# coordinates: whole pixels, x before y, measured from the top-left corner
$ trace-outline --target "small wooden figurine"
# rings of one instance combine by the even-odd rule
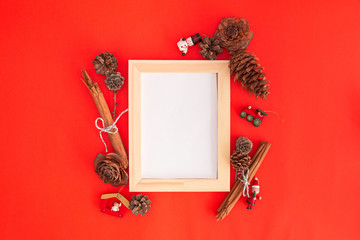
[[[129,201],[123,196],[119,193],[111,193],[107,194],[103,194],[101,197],[101,211],[104,213],[114,216],[122,218],[127,209],[129,209]]]
[[[246,108],[244,108],[240,114],[241,119],[246,117],[246,120],[249,122],[253,122],[253,124],[255,127],[259,127],[263,120],[264,116],[267,116],[267,113],[259,109],[253,110],[251,105]]]
[[[255,177],[253,181],[252,190],[252,196],[247,199],[248,206],[247,209],[249,210],[253,209],[252,208],[255,204],[257,199],[261,200],[261,196],[259,194],[260,190],[259,181],[257,177]]]
[[[178,42],[177,45],[180,51],[182,51],[182,55],[184,56],[187,52],[189,47],[195,45],[199,42],[203,40],[202,39],[199,33],[194,34],[196,35],[191,36],[186,39],[185,38],[181,38]]]

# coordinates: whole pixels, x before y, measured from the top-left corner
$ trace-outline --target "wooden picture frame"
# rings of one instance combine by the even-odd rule
[[[165,192],[169,191],[176,192],[201,192],[230,191],[230,73],[228,65],[230,61],[220,60],[215,61],[203,60],[129,60],[129,188],[131,192]],[[142,176],[141,135],[141,97],[142,92],[141,85],[143,73],[212,73],[216,73],[217,103],[217,174],[216,178],[143,178]],[[167,160],[171,162],[171,157]]]

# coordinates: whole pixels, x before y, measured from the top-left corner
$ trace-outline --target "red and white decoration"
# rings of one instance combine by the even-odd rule
[[[183,57],[187,52],[189,47],[195,45],[199,42],[203,40],[202,39],[199,33],[194,34],[196,35],[191,36],[186,39],[185,38],[181,38],[177,43],[177,45],[179,49],[182,53]]]
[[[255,177],[253,181],[251,189],[252,193],[250,197],[248,197],[247,201],[248,205],[247,209],[249,210],[253,209],[252,208],[255,204],[257,199],[260,200],[261,200],[261,196],[259,195],[260,191],[259,181],[257,177]]]

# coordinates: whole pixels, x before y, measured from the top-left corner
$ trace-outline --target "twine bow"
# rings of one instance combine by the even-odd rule
[[[250,197],[249,192],[249,188],[250,182],[248,182],[249,168],[247,168],[246,171],[246,175],[244,174],[245,170],[242,172],[242,179],[239,180],[244,183],[243,196],[248,197]]]
[[[116,125],[117,122],[124,113],[128,112],[128,109],[126,109],[118,116],[112,125],[105,127],[105,125],[104,120],[100,117],[95,120],[95,125],[96,127],[99,131],[100,138],[102,141],[105,147],[106,152],[108,152],[108,149],[106,144],[103,138],[102,133],[103,132],[105,132],[109,134],[114,134],[118,132],[118,129]],[[99,119],[101,121],[102,125],[102,127],[101,128],[98,124]]]

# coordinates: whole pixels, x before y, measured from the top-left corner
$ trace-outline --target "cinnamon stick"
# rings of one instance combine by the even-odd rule
[[[220,212],[224,207],[224,205],[228,203],[230,197],[234,196],[236,190],[237,193],[239,191],[241,187],[237,185],[239,185],[243,183],[240,181],[236,181],[234,185],[231,189],[231,190],[225,199],[220,206],[217,211]],[[260,145],[257,150],[252,159],[253,159],[252,163],[256,159],[258,155],[262,150],[264,146],[264,143],[262,142],[261,141]]]
[[[227,200],[224,204],[221,205],[223,206],[219,211],[217,218],[219,220],[225,218],[230,212],[238,200],[242,195],[244,187],[245,187],[243,183],[240,181],[238,181],[238,184],[234,185],[233,189],[234,189],[231,194]],[[253,158],[253,163],[249,170],[249,182],[252,179],[261,163],[260,160],[262,161],[261,158],[264,159],[260,156],[264,153],[264,145],[262,142],[261,144]]]
[[[249,177],[248,181],[251,182],[262,162],[270,146],[269,144],[267,147],[267,142],[264,147],[259,153],[258,157],[257,157],[252,165],[249,170]],[[242,186],[240,189],[240,194],[235,196],[235,198],[231,201],[227,210],[227,214],[229,213],[234,206],[238,200],[242,195],[243,189],[244,191],[245,186],[243,183]]]
[[[104,121],[105,127],[112,125],[114,121],[111,115],[109,108],[101,91],[97,83],[92,80],[86,71],[87,70],[82,70],[82,74],[84,79],[82,79],[89,91],[93,99],[98,110],[100,116]],[[121,159],[121,164],[124,169],[128,169],[128,157],[121,139],[119,132],[113,134],[107,134],[113,147],[114,152],[120,155]]]
[[[221,220],[225,218],[230,212],[238,200],[239,200],[243,193],[244,185],[239,179],[234,185],[233,187],[227,196],[218,209],[217,220]],[[249,177],[248,181],[250,182],[255,175],[266,155],[271,145],[270,143],[264,143],[262,142],[258,148],[256,152],[253,157],[253,161],[249,169]]]

